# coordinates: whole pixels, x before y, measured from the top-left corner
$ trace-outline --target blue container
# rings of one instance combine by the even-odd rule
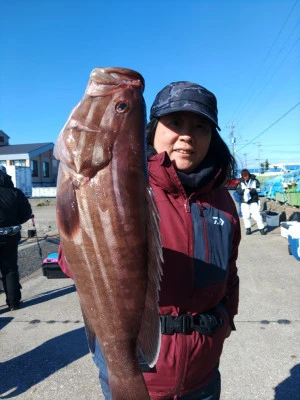
[[[294,238],[290,235],[288,235],[288,239],[289,253],[292,255],[296,258],[296,260],[300,261],[300,238]]]

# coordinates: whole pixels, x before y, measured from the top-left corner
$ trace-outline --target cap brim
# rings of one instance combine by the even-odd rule
[[[186,107],[178,106],[177,108],[176,106],[171,108],[173,109],[166,109],[162,108],[156,112],[155,111],[155,115],[152,115],[151,118],[156,117],[154,118],[158,118],[162,116],[176,112],[184,112],[184,111],[188,112],[192,112],[196,114],[200,115],[206,119],[211,123],[212,123],[214,127],[220,131],[221,130],[220,128],[212,118],[204,112],[200,111],[199,110],[194,108],[190,105]]]

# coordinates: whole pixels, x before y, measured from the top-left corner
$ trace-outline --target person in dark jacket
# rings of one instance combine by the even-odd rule
[[[224,342],[234,328],[234,317],[238,312],[239,284],[236,262],[241,235],[239,219],[234,201],[223,184],[232,175],[235,163],[228,148],[218,133],[217,102],[213,94],[198,84],[179,80],[168,85],[158,93],[151,109],[150,121],[147,127],[148,161],[149,182],[154,192],[154,199],[159,212],[164,261],[159,303],[161,323],[161,346],[158,361],[153,369],[148,369],[141,363],[144,377],[151,399],[216,400],[220,399],[220,374],[218,368]],[[99,375],[103,393],[106,400],[111,398],[106,364],[99,344],[96,340],[94,360],[99,369]],[[60,248],[59,261],[61,267],[70,276],[67,265]]]
[[[241,200],[241,210],[245,228],[246,230],[246,235],[251,235],[251,217],[254,219],[262,235],[266,234],[264,227],[264,225],[260,211],[259,198],[257,190],[260,186],[259,182],[254,175],[250,173],[248,169],[243,169],[241,172],[241,178],[236,190],[236,193],[240,196]]]
[[[21,295],[21,287],[19,279],[18,267],[17,263],[18,257],[18,244],[21,237],[20,233],[21,225],[31,218],[32,214],[32,210],[28,200],[20,189],[14,187],[13,183],[10,176],[6,174],[5,166],[1,166],[0,173],[0,269],[2,277],[3,285],[6,296],[6,302],[10,310],[18,309],[20,305]]]

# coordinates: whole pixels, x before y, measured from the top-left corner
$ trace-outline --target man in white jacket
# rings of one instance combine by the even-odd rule
[[[251,216],[255,221],[262,236],[266,234],[262,217],[260,213],[259,200],[257,189],[259,188],[259,181],[255,177],[255,176],[250,174],[249,170],[243,169],[241,172],[241,179],[239,184],[235,192],[242,197],[241,208],[242,215],[246,231],[246,235],[251,235]]]

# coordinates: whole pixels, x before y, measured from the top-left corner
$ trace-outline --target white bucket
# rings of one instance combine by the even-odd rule
[[[268,215],[268,213],[266,213],[266,218],[267,226],[276,227],[280,226],[279,225],[279,220],[280,214],[278,213],[275,214],[277,215]]]

